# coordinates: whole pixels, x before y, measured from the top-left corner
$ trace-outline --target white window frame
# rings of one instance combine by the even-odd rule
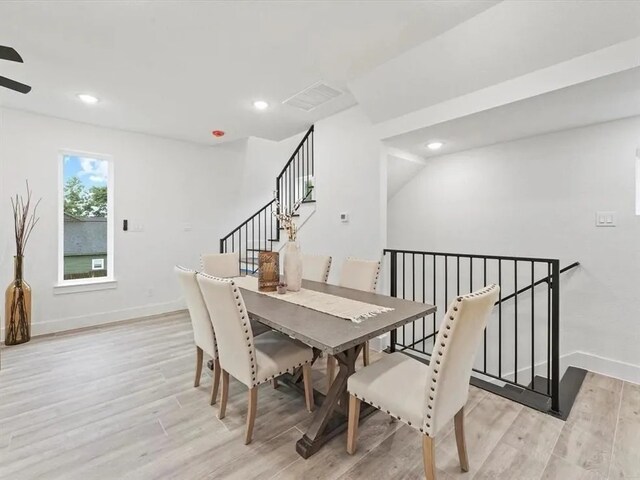
[[[57,283],[54,287],[54,293],[69,293],[116,288],[116,281],[114,271],[114,222],[115,218],[114,199],[114,164],[113,157],[109,155],[70,149],[60,149],[58,156],[58,277]],[[64,279],[64,156],[74,156],[85,157],[108,162],[107,199],[107,259],[106,264],[107,276],[81,279]]]
[[[98,259],[92,259],[92,271],[97,271],[104,270],[105,266],[104,259],[100,258]]]

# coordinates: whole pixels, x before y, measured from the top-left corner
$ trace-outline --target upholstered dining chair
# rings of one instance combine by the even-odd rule
[[[213,382],[211,394],[211,405],[215,404],[217,394],[220,376],[220,366],[216,341],[211,320],[199,286],[196,277],[197,273],[193,271],[177,265],[174,270],[179,280],[184,294],[192,325],[196,347],[196,369],[194,387],[199,387],[201,377],[203,360],[203,352],[210,356],[213,360]]]
[[[306,405],[309,411],[313,410],[313,394],[311,380],[311,363],[314,355],[311,348],[282,334],[272,331],[253,337],[252,330],[247,311],[240,290],[231,279],[222,279],[199,273],[197,279],[210,315],[216,335],[222,376],[222,389],[219,416],[220,420],[225,417],[229,386],[229,374],[249,388],[249,398],[246,429],[245,445],[251,442],[257,407],[258,386],[271,380],[287,372],[293,373],[296,368],[302,368]]]
[[[307,280],[325,283],[327,283],[332,260],[332,256],[303,254],[302,257],[302,266],[303,278]]]
[[[343,265],[340,280],[340,286],[364,291],[373,292],[376,290],[380,269],[380,261],[365,260],[353,258],[347,258]],[[336,360],[332,357],[328,355],[327,362],[327,371],[328,387],[329,389],[335,375]],[[369,343],[367,340],[363,348],[363,362],[365,366],[369,365]]]
[[[366,402],[400,420],[417,430],[423,435],[423,459],[426,478],[432,480],[436,479],[435,454],[435,435],[442,426],[453,418],[454,422],[457,448],[462,471],[468,471],[469,467],[464,434],[464,406],[468,397],[470,376],[476,353],[489,317],[498,297],[499,286],[491,285],[476,292],[458,297],[450,306],[440,326],[429,366],[398,352],[387,355],[375,363],[355,373],[348,379],[349,405],[347,448],[349,454],[355,453],[360,406],[360,402]]]
[[[202,254],[201,257],[201,269],[205,274],[223,278],[236,277],[240,276],[240,269],[239,252],[232,252],[234,253]]]

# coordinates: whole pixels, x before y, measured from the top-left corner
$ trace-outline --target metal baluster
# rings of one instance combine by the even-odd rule
[[[531,344],[531,384],[535,391],[535,324],[535,304],[534,300],[535,286],[535,265],[533,261],[531,263],[531,327],[531,333],[532,337]]]
[[[391,256],[390,275],[391,279],[390,286],[390,297],[397,297],[397,252],[391,252]],[[397,329],[391,330],[390,341],[390,351],[391,353],[395,352],[396,348],[397,340]]]
[[[517,385],[518,381],[517,379],[518,377],[518,297],[517,276],[518,272],[517,267],[517,260],[514,260],[514,290],[515,294],[514,301],[514,325],[515,343],[514,350],[515,348],[514,363],[514,381]]]
[[[444,287],[445,285],[444,292],[444,308],[445,312],[448,307],[448,256],[444,254],[444,264],[445,278]]]
[[[405,254],[403,251],[402,256],[402,298],[404,299],[406,298],[405,293],[405,283],[406,278],[405,259]],[[403,324],[402,329],[403,327],[403,345],[405,346],[407,345],[406,338],[406,324]]]
[[[459,296],[460,294],[460,258],[458,255],[456,258],[456,281],[457,291],[456,295]]]
[[[499,329],[498,336],[498,376],[502,377],[501,371],[502,365],[502,301],[502,264],[501,266],[502,261],[500,258],[498,261],[498,281],[500,288],[499,292],[498,315],[498,331]]]
[[[426,294],[426,278],[425,271],[426,267],[425,262],[426,258],[425,253],[421,254],[422,258],[422,303],[426,303],[425,292]],[[423,353],[426,353],[426,344],[424,339],[426,336],[426,317],[422,317],[422,333],[423,337],[422,348]]]
[[[483,370],[485,374],[487,371],[487,333],[488,325],[484,328],[483,337],[484,365]],[[487,285],[487,261],[486,256],[483,260],[483,286],[486,287]]]
[[[412,301],[415,301],[415,253],[412,253]],[[416,332],[415,331],[415,322],[416,321],[412,322],[412,347],[416,348],[415,347],[416,340],[415,337]]]
[[[436,256],[434,253],[432,257],[433,259],[433,304],[437,306],[437,280],[436,271],[437,269]],[[436,312],[433,312],[432,314],[433,332],[432,330],[433,338],[433,343],[435,347],[436,317]]]

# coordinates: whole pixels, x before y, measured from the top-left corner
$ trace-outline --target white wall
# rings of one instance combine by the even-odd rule
[[[388,241],[389,247],[437,251],[560,258],[562,266],[574,261],[581,261],[579,269],[563,276],[561,304],[561,352],[564,362],[640,382],[640,301],[638,287],[640,280],[640,217],[635,216],[635,155],[640,143],[640,117],[626,119],[472,150],[429,160],[425,168],[390,200],[388,206]],[[617,226],[613,228],[595,228],[596,211],[617,211]]]
[[[182,142],[97,127],[6,109],[0,111],[0,287],[8,285],[12,277],[12,258],[14,251],[9,197],[24,191],[24,180],[28,179],[36,197],[42,197],[39,223],[26,250],[26,277],[33,289],[33,335],[169,311],[182,308],[179,289],[173,277],[172,267],[177,264],[196,267],[201,251],[218,251],[218,239],[235,219],[231,209],[238,182],[229,182],[231,157],[215,153],[213,149]],[[57,171],[58,151],[62,148],[112,155],[115,169],[115,273],[118,289],[56,296],[52,288],[57,279],[58,199]],[[142,233],[122,232],[122,222],[125,218],[145,226]],[[184,231],[185,224],[191,225],[191,231]]]
[[[275,179],[299,142],[304,132],[277,143],[255,138],[209,147],[98,127],[2,108],[0,112],[0,195],[7,201],[0,211],[0,285],[8,285],[11,279],[13,250],[9,196],[22,191],[24,179],[28,179],[35,195],[43,198],[39,214],[41,219],[27,249],[26,276],[34,291],[32,333],[36,335],[181,309],[184,305],[171,268],[176,264],[197,267],[200,252],[218,251],[218,240],[269,200],[275,185]],[[335,257],[331,280],[337,282],[342,263],[347,256],[379,259],[386,235],[386,151],[373,134],[371,125],[359,108],[355,107],[315,124],[317,210],[299,234],[303,251],[329,254]],[[63,295],[54,294],[57,272],[58,205],[57,164],[60,148],[112,155],[115,169],[115,274],[118,284],[116,289]],[[123,218],[145,225],[143,233],[122,232]],[[349,212],[350,223],[340,223],[339,213]],[[188,223],[192,230],[183,230]]]
[[[375,136],[370,122],[359,107],[354,107],[315,124],[315,168],[316,212],[300,231],[299,240],[303,252],[332,255],[333,259],[329,282],[338,283],[343,261],[350,256],[372,259],[380,259],[386,236],[386,150]],[[349,222],[343,224],[340,220],[340,212],[349,213]]]

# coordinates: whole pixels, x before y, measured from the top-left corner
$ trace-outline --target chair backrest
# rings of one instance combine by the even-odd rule
[[[434,348],[432,352],[426,389],[424,421],[424,432],[431,437],[465,405],[468,395],[470,377],[476,353],[489,317],[501,289],[496,285],[490,285],[478,291],[458,297],[449,307],[440,325]]]
[[[302,256],[302,266],[303,278],[307,280],[326,283],[327,282],[330,270],[332,258],[331,256],[317,255],[308,255],[306,254]]]
[[[380,261],[364,260],[352,258],[347,258],[342,269],[340,282],[340,286],[360,290],[372,292],[376,290],[377,283],[380,270]]]
[[[203,272],[209,275],[221,278],[236,277],[240,276],[239,252],[232,252],[234,253],[214,254],[201,254],[201,268]]]
[[[252,329],[240,290],[231,279],[222,279],[199,273],[197,279],[212,320],[217,339],[220,364],[223,369],[235,378],[250,387],[254,385],[257,368]]]
[[[217,346],[212,323],[199,286],[196,278],[197,272],[178,266],[177,265],[174,269],[182,288],[191,320],[194,336],[195,344],[215,359],[218,357]]]

